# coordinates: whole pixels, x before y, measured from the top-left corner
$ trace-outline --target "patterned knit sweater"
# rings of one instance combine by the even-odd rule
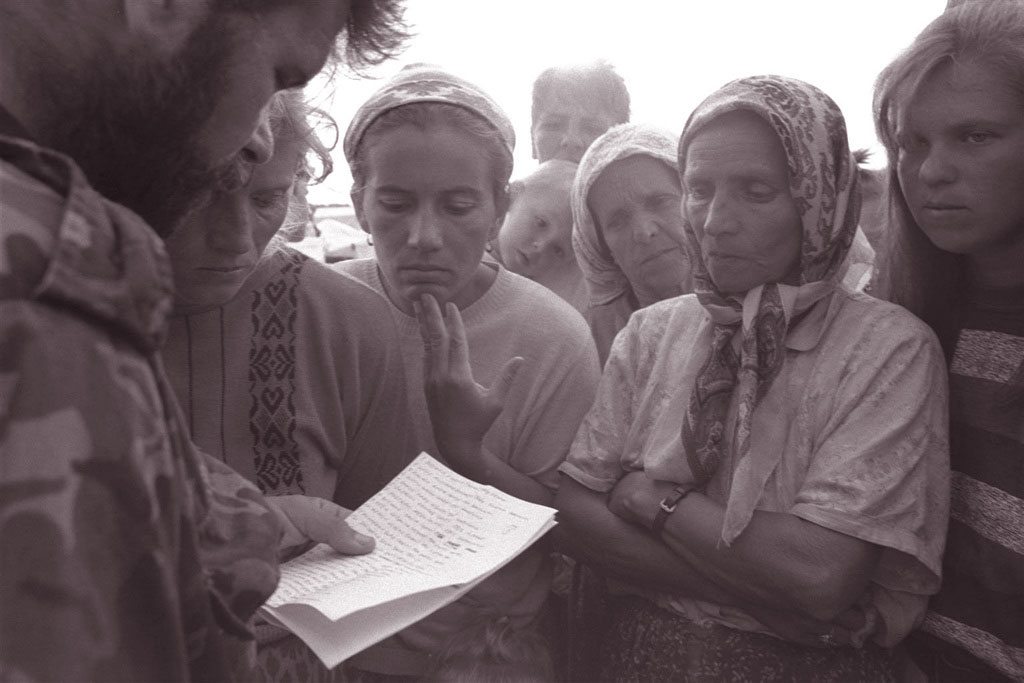
[[[237,295],[225,305],[198,314],[173,316],[164,356],[168,374],[183,407],[192,438],[203,450],[221,459],[270,494],[305,494],[330,499],[352,509],[361,504],[405,467],[416,454],[402,361],[390,318],[379,314],[386,302],[368,288],[285,246],[265,256]]]

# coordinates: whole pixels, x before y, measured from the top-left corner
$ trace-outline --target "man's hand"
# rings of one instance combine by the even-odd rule
[[[350,511],[325,499],[302,495],[265,496],[268,507],[277,515],[282,531],[279,543],[279,555],[285,555],[304,545],[326,543],[339,552],[350,555],[366,554],[373,550],[375,543],[374,539],[357,532],[350,527],[345,520]]]

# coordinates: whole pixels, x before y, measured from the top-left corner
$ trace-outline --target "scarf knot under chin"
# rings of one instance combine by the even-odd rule
[[[697,376],[681,429],[681,440],[695,484],[702,489],[709,483],[721,464],[727,417],[733,397],[737,395],[737,409],[732,441],[733,451],[739,455],[733,475],[721,538],[729,545],[749,523],[768,478],[778,463],[769,460],[751,444],[751,429],[754,410],[771,386],[784,364],[787,347],[787,336],[792,322],[834,291],[834,282],[817,282],[797,287],[772,283],[755,287],[740,300],[736,298],[724,300],[713,295],[700,297],[712,320],[712,341],[709,355]],[[740,334],[737,357],[735,337]]]

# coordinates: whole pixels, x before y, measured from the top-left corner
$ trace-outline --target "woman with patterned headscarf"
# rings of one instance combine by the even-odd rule
[[[376,257],[336,265],[380,294],[380,313],[396,321],[396,341],[402,349],[418,446],[465,476],[527,500],[550,505],[558,480],[557,466],[564,460],[577,426],[592,402],[599,375],[597,358],[582,316],[548,289],[482,258],[487,242],[495,237],[508,204],[507,186],[512,167],[513,128],[503,110],[476,85],[431,65],[413,65],[401,71],[360,107],[345,134],[344,149],[354,180],[352,199],[361,226],[372,236]],[[468,641],[493,631],[489,626],[535,635],[542,627],[551,574],[548,553],[535,548],[527,550],[461,599],[359,656],[349,665],[360,670],[360,680],[386,680],[385,675],[424,676],[442,651],[480,651],[482,643]],[[511,669],[540,666],[540,661],[509,663]]]
[[[933,334],[907,311],[851,290],[840,279],[858,219],[856,175],[841,111],[820,89],[792,79],[766,75],[729,82],[698,106],[683,131],[678,152],[684,198],[685,234],[694,270],[694,294],[659,303],[635,313],[612,347],[594,406],[575,437],[556,499],[566,548],[610,580],[610,621],[601,650],[607,680],[894,680],[893,648],[923,616],[928,596],[937,589],[948,513],[946,390],[941,351]]]
[[[573,247],[587,286],[589,305],[585,313],[603,365],[613,341],[632,313],[642,307],[690,291],[690,268],[686,254],[678,243],[678,235],[681,231],[680,192],[676,158],[677,136],[645,124],[627,123],[611,128],[590,146],[580,163],[572,188]]]

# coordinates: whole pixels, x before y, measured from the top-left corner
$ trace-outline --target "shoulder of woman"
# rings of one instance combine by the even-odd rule
[[[524,318],[538,326],[550,328],[553,334],[567,334],[582,338],[589,338],[589,329],[582,315],[571,305],[546,287],[505,269],[501,269],[496,286],[505,288],[510,301],[514,302],[514,307],[523,311]],[[506,313],[512,313],[499,304],[498,308]],[[510,316],[510,322],[516,320]]]
[[[674,324],[682,324],[698,322],[704,319],[706,315],[703,307],[694,294],[686,294],[657,302],[634,312],[630,318],[630,325],[634,327],[662,326],[670,321]]]
[[[930,327],[903,307],[871,296],[859,291],[846,291],[841,294],[842,298],[829,327],[835,333],[866,338],[873,341],[879,345],[888,346],[904,343],[912,343],[923,346],[933,346],[937,354],[941,358],[941,350],[936,337]]]
[[[658,355],[663,347],[676,348],[678,344],[686,344],[688,340],[692,340],[698,332],[707,323],[707,313],[694,294],[688,294],[661,301],[636,311],[631,315],[627,324],[619,334],[616,343],[643,349],[641,353]]]

